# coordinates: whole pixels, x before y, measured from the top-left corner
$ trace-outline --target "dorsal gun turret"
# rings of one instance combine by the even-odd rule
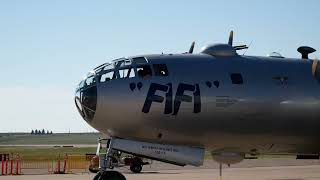
[[[249,47],[245,45],[235,46],[233,46],[233,38],[234,34],[233,31],[231,31],[229,37],[228,44],[214,44],[206,46],[202,48],[201,53],[208,54],[214,56],[226,57],[235,56],[237,55],[237,52],[235,51],[240,50],[246,49]]]

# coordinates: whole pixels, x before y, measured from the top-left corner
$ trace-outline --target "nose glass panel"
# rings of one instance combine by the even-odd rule
[[[95,111],[96,111],[97,95],[97,90],[96,85],[93,86],[88,88],[82,91],[82,100],[81,98],[84,113],[85,115],[85,119],[90,122],[91,122],[94,117]]]
[[[75,104],[80,114],[87,122],[91,122],[93,119],[95,114],[97,101],[97,89],[94,77],[89,77],[82,83],[80,83],[81,87],[77,90],[75,100]]]

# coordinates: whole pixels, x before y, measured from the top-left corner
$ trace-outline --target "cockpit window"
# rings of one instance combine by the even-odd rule
[[[85,80],[82,80],[79,84],[79,88],[83,88],[85,85]]]
[[[154,70],[155,76],[168,76],[168,70],[166,65],[164,64],[153,64],[153,68]]]
[[[138,57],[130,59],[124,58],[117,59],[112,62],[114,63],[109,64],[105,64],[98,67],[97,67],[95,72],[98,76],[99,82],[106,82],[112,80],[127,78],[132,78],[136,77],[147,78],[152,76],[152,69],[150,65],[148,64],[148,60],[144,57]],[[158,72],[158,76],[166,76],[168,75],[167,66],[163,64],[159,64],[154,66],[158,67],[157,68]]]
[[[106,73],[102,75],[101,74],[100,81],[101,82],[106,82],[112,80],[110,79],[114,79],[114,75],[115,75],[113,71]]]
[[[119,68],[123,66],[124,66],[125,62],[124,64],[124,61],[118,61],[116,62],[115,63],[115,68]]]
[[[99,67],[94,68],[95,73],[96,72],[99,72],[111,63],[104,63],[104,64],[97,66]]]
[[[126,78],[126,75],[128,71],[128,69],[123,69],[119,70],[119,77],[122,78]]]
[[[95,80],[94,76],[90,76],[92,77],[89,77],[86,79],[84,83],[84,87],[90,86],[94,84],[95,84]]]
[[[135,77],[134,69],[132,68],[126,68],[124,69],[120,69],[119,72],[119,77],[122,78],[131,78]]]
[[[127,76],[127,77],[131,78],[135,77],[135,73],[134,68],[130,68],[132,69],[129,69]]]
[[[133,58],[133,62],[138,65],[141,64],[147,64],[148,62],[145,57],[135,57],[137,58]]]
[[[113,63],[106,65],[103,69],[103,70],[107,70],[114,69],[114,64]]]
[[[150,66],[148,65],[140,65],[138,66],[137,67],[137,72],[139,77],[146,79],[152,76],[152,71]]]
[[[122,59],[118,60],[114,62],[115,66],[115,68],[122,68],[120,67],[131,65],[131,60],[127,59]]]

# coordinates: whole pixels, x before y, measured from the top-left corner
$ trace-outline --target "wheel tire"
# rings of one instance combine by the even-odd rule
[[[114,171],[105,171],[99,178],[98,180],[126,180],[126,179],[120,172]]]
[[[130,166],[130,170],[134,173],[140,173],[142,170],[142,165],[139,163],[132,163]]]

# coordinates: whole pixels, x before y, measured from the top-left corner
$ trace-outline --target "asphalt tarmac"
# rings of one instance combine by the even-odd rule
[[[230,168],[223,169],[223,180],[320,180],[320,165],[307,165],[305,166],[285,166],[263,167]],[[167,170],[147,170],[140,174],[134,174],[126,170],[121,170],[127,179],[128,180],[195,180],[220,180],[219,171],[218,169],[205,169],[197,168],[195,169],[189,168],[185,169]],[[56,175],[32,175],[10,176],[0,176],[1,180],[66,180],[70,179],[85,180],[90,180],[94,178],[94,174],[89,174],[78,174]]]

